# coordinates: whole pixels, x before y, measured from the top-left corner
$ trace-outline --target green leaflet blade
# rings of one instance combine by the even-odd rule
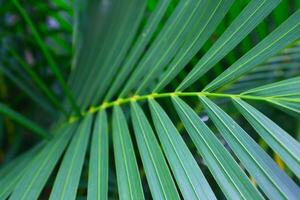
[[[129,54],[126,58],[125,62],[119,73],[116,76],[116,78],[113,83],[110,87],[105,98],[105,100],[109,100],[115,95],[116,91],[120,89],[122,85],[134,67],[135,65],[147,46],[156,29],[158,25],[165,13],[170,3],[170,0],[160,0],[160,1],[155,9],[149,18],[147,23],[144,28],[142,33],[140,33],[140,35]]]
[[[83,107],[86,108],[91,103],[94,105],[96,105],[102,100],[103,96],[110,85],[114,77],[120,68],[122,63],[138,29],[140,23],[144,13],[146,2],[145,0],[129,0],[125,2],[120,2],[116,1],[116,4],[124,4],[125,7],[121,9],[125,11],[124,15],[120,15],[120,19],[113,24],[116,34],[114,37],[110,37],[111,41],[106,43],[108,47],[102,53],[102,57],[98,56],[99,57],[90,58],[97,61],[93,66],[93,67],[86,76],[81,76],[81,79],[84,80],[89,77],[87,81],[81,91],[86,92],[86,95],[81,95],[80,97],[83,101]],[[111,34],[109,31],[108,33],[110,36]],[[104,44],[100,44],[101,47]]]
[[[77,124],[71,124],[57,130],[55,136],[49,141],[45,145],[30,164],[26,171],[25,170],[24,175],[18,183],[15,189],[10,198],[12,200],[33,200],[38,198],[42,190],[53,170],[66,147],[70,139],[73,132],[77,126]]]
[[[80,123],[67,149],[55,180],[52,191],[50,195],[50,200],[55,200],[59,199],[64,200],[76,200],[77,189],[79,184],[81,172],[82,170],[89,137],[91,131],[92,119],[92,115],[87,115]]]
[[[300,37],[300,9],[292,15],[283,23],[275,30],[242,57],[204,88],[204,91],[212,91],[218,89],[218,88],[227,84],[237,79],[246,73],[250,71],[267,59],[277,53],[285,47],[290,44],[296,40]]]
[[[29,165],[27,164],[30,162],[34,159],[35,155],[39,152],[41,148],[44,144],[44,142],[42,142],[25,153],[21,155],[10,163],[3,167],[0,172],[0,178],[1,176],[0,183],[0,199],[7,199],[7,198],[10,194],[10,193],[14,191],[16,186],[20,180],[24,175]]]
[[[267,101],[273,104],[280,109],[298,118],[299,116],[300,118],[300,103],[298,102],[290,102],[279,100],[275,100],[276,99],[272,100],[269,100]]]
[[[165,153],[178,184],[184,198],[189,199],[217,199],[203,174],[184,141],[168,116],[158,103],[154,100],[149,100],[151,110],[152,118]]]
[[[228,199],[263,199],[263,198],[256,188],[253,186],[247,176],[242,170],[238,164],[217,138],[211,130],[201,120],[194,110],[189,107],[185,102],[178,97],[174,97],[172,100],[176,110],[180,117],[185,127],[208,167],[220,187]]]
[[[139,150],[148,182],[153,199],[171,199],[173,200],[180,199],[175,185],[162,152],[160,148],[159,144],[149,123],[145,115],[140,107],[136,102],[131,102],[131,108],[132,122]]]
[[[118,69],[121,68],[121,65],[129,49],[131,48],[132,42],[140,24],[145,11],[147,1],[145,0],[134,0],[130,17],[128,21],[132,23],[128,25],[129,24],[123,23],[126,28],[125,30],[118,30],[123,33],[123,38],[121,38],[118,42],[118,44],[115,49],[116,53],[115,54],[111,56],[111,60],[107,60],[107,70],[102,71],[105,80],[101,80],[99,88],[97,87],[96,91],[103,91],[101,95],[101,93],[95,98],[94,96],[92,97],[96,99],[93,102],[94,105],[97,104],[98,96],[102,97],[107,89],[109,88],[114,77],[115,76]],[[114,38],[115,41],[118,38]]]
[[[181,24],[181,30],[184,30],[183,33],[187,32],[182,38],[178,37],[180,41],[180,39],[184,41],[179,49],[167,70],[167,74],[163,74],[162,77],[169,79],[171,81],[168,74],[170,69],[177,71],[181,71],[199,50],[201,48],[217,27],[231,6],[234,0],[199,1],[199,0],[194,3],[195,14],[193,16],[193,12],[189,13],[191,18],[190,22],[185,24]],[[140,94],[154,79],[160,77],[161,72],[163,71],[167,63],[164,65],[156,65],[152,67],[150,71],[146,75],[141,82],[136,92]],[[170,42],[169,48],[173,48]],[[189,22],[187,19],[185,21]],[[175,40],[171,41],[174,42]]]
[[[72,70],[68,81],[71,89],[78,99],[79,95],[79,88],[83,85],[80,81],[83,77],[87,77],[87,73],[92,69],[93,62],[96,62],[95,57],[99,58],[101,51],[105,45],[104,41],[107,41],[107,32],[109,31],[111,35],[115,35],[111,31],[111,27],[115,22],[119,9],[120,5],[115,6],[115,1],[111,1],[106,7],[104,12],[100,12],[103,8],[103,1],[93,1],[77,0],[73,7],[74,7],[74,14],[73,21],[74,19],[73,44],[74,50],[75,50],[72,62]],[[97,26],[95,26],[95,21],[98,20]],[[124,14],[121,11],[120,14]],[[92,17],[95,20],[91,20]]]
[[[189,86],[197,80],[205,73],[210,69],[218,62],[246,37],[277,5],[281,1],[279,0],[270,1],[266,0],[252,0],[235,19],[221,36],[214,44],[209,50],[200,60],[189,74],[185,78],[176,90],[181,91]]]
[[[243,94],[256,96],[260,96],[275,97],[288,97],[292,95],[299,94],[300,94],[300,76],[298,77],[296,77],[277,82],[258,87],[247,91],[242,93]]]
[[[90,157],[89,169],[88,188],[88,193],[87,200],[103,200],[107,199],[108,195],[108,161],[109,157],[108,148],[108,144],[109,140],[108,135],[108,131],[107,118],[106,111],[100,111],[95,122],[92,139]]]
[[[300,194],[300,189],[287,174],[282,171],[278,166],[258,144],[229,116],[215,104],[206,97],[200,97],[200,99],[214,123],[226,141],[227,141],[231,148],[243,164],[249,173],[254,177],[258,184],[266,195],[271,199],[297,199]]]
[[[141,181],[138,168],[133,146],[125,117],[122,110],[119,106],[115,106],[113,116],[113,140],[116,169],[118,186],[119,196],[120,199],[125,199],[140,200],[144,199],[143,189],[142,188]]]
[[[255,129],[258,134],[266,141],[273,150],[279,154],[282,159],[297,176],[300,179],[300,145],[297,141],[281,128],[263,114],[245,102],[239,99],[233,99],[234,104],[243,115],[248,121]]]
[[[199,7],[202,1],[198,0],[187,0],[185,1],[180,1],[176,7],[172,14],[168,19],[163,28],[149,48],[135,69],[123,88],[119,96],[123,97],[129,93],[132,89],[136,89],[140,85],[142,78],[148,74],[151,70],[167,64],[173,57],[184,41],[184,36],[186,36],[187,32],[185,28],[188,24],[197,10],[199,13]]]

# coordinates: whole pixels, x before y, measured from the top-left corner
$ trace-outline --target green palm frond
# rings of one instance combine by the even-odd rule
[[[44,39],[42,30],[36,26],[20,0],[12,0],[13,4],[29,30],[42,59],[48,63],[43,68],[49,68],[61,93],[54,90],[36,67],[31,67],[23,57],[23,51],[5,44],[5,55],[12,55],[13,61],[2,61],[0,67],[0,72],[19,88],[49,114],[50,123],[46,128],[0,102],[0,113],[7,118],[15,121],[34,133],[48,138],[39,142],[29,150],[0,168],[0,199],[24,200],[47,199],[158,199],[298,199],[300,195],[299,181],[300,175],[300,156],[299,131],[295,125],[288,127],[293,121],[299,124],[300,108],[300,4],[293,0],[251,0],[247,1],[221,0],[130,0],[126,1],[112,0],[79,0],[75,1],[55,0],[51,5],[65,13],[66,17],[54,12],[50,14],[73,43],[69,46],[56,36],[51,37],[51,42],[73,53],[70,67],[61,67],[50,47]],[[291,122],[279,122],[287,117]],[[74,19],[72,28],[68,17]]]
[[[92,138],[90,155],[91,155],[89,163],[89,170],[88,191],[88,195],[87,199],[105,199],[108,194],[108,170],[109,152],[108,154],[109,148],[109,143],[107,119],[107,115],[105,111],[101,111],[98,115],[94,125],[93,134]]]

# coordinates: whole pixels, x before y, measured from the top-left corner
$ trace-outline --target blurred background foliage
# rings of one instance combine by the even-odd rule
[[[47,62],[28,25],[20,15],[20,13],[12,1],[0,0],[0,36],[1,40],[0,45],[0,97],[2,102],[42,125],[46,127],[50,126],[53,121],[57,116],[54,108],[31,78],[28,72],[26,66],[38,74],[62,101],[62,91],[49,67]],[[55,60],[59,65],[61,70],[66,79],[70,71],[72,51],[72,21],[73,11],[71,1],[60,0],[42,1],[27,0],[20,2],[24,7],[32,20],[42,38],[46,42],[48,49]],[[22,128],[9,119],[0,117],[0,137],[1,139],[0,162],[7,162],[13,157],[36,142],[34,138],[27,133],[27,130]]]
[[[0,101],[46,128],[50,128],[52,123],[58,119],[55,108],[33,81],[28,68],[35,71],[48,85],[63,102],[63,92],[51,70],[49,69],[47,60],[43,54],[29,26],[21,16],[19,11],[10,0],[0,0]],[[73,43],[74,34],[72,21],[75,16],[73,7],[80,6],[76,0],[19,0],[26,10],[42,38],[46,43],[49,51],[58,65],[66,81],[72,69],[72,56],[77,43]],[[291,13],[300,8],[300,0],[282,0],[281,4],[246,38],[211,70],[195,84],[190,87],[190,91],[199,91],[218,75],[260,41],[286,19]],[[257,67],[256,70],[244,77],[229,89],[228,92],[238,92],[261,85],[300,75],[300,41],[297,41],[279,54],[265,62],[261,67]],[[37,142],[37,138],[31,135],[28,131],[6,117],[0,116],[0,165],[5,164]],[[183,71],[166,87],[165,91],[173,91],[183,79],[199,59],[211,46],[243,8],[250,0],[236,0],[215,32]],[[285,110],[281,111],[265,104],[259,104],[269,109],[264,109],[273,120],[290,133],[295,133],[294,137],[300,139],[300,125],[299,116],[282,115]],[[224,104],[223,108],[238,120],[249,134],[256,134],[250,127],[229,104]],[[157,0],[148,0],[148,4],[142,24],[146,22],[150,14],[156,6]],[[179,1],[174,0],[170,5],[157,32],[158,32]],[[280,166],[285,169],[283,164],[270,149],[266,149],[275,159]],[[195,102],[190,102],[199,113],[202,108]],[[263,147],[268,148],[261,139],[259,142]],[[204,113],[200,113],[203,119],[207,117]],[[176,127],[183,127],[179,122]],[[220,104],[226,101],[221,99]],[[86,184],[82,183],[83,189]]]

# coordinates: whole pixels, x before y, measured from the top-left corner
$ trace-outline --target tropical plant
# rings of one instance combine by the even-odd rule
[[[0,11],[13,17],[13,27],[8,23],[0,29],[3,40],[1,47],[0,81],[8,80],[8,94],[13,89],[29,97],[22,97],[29,110],[16,111],[18,101],[0,103],[1,122],[7,119],[24,127],[21,132],[33,140],[15,155],[10,157],[0,169],[0,199],[24,200],[49,199],[135,199],[299,199],[300,155],[299,135],[300,131],[300,9],[300,3],[296,0],[251,0],[247,1],[221,0],[79,0],[72,3],[66,0],[38,3],[31,9],[36,2],[11,0]],[[23,114],[32,109],[32,120]],[[50,17],[52,21],[45,26],[44,20]],[[43,18],[32,15],[39,11]],[[32,56],[37,64],[30,63]],[[28,134],[36,134],[39,138]]]

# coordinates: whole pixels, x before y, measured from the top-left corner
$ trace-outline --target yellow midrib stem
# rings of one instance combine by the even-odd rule
[[[100,105],[95,107],[90,107],[89,111],[83,112],[82,111],[81,116],[71,116],[67,122],[72,123],[85,116],[89,114],[92,114],[105,109],[110,108],[116,105],[121,105],[129,103],[132,101],[143,101],[149,99],[153,99],[170,97],[175,96],[183,96],[181,97],[187,96],[191,97],[202,96],[218,97],[229,98],[234,98],[249,99],[262,101],[275,100],[279,100],[293,102],[299,102],[300,104],[300,99],[283,98],[279,97],[272,97],[256,96],[240,94],[226,94],[220,93],[200,92],[169,92],[165,93],[153,93],[141,96],[137,95],[131,97],[125,98],[120,98],[113,101],[108,102],[104,102]]]

